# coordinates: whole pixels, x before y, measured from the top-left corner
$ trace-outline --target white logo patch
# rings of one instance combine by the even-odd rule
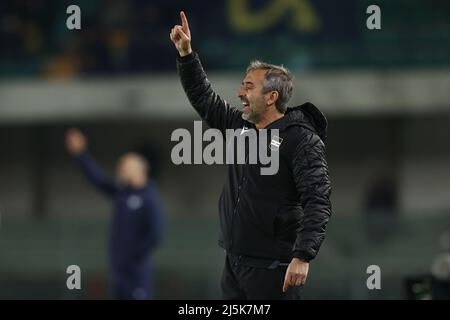
[[[142,206],[143,202],[142,198],[136,195],[130,195],[127,200],[127,204],[128,208],[132,210],[136,210],[140,208]]]
[[[283,140],[283,139],[278,136],[273,136],[273,138],[271,142],[270,146],[269,146],[272,151],[277,151],[279,148]]]
[[[241,131],[240,135],[241,135],[249,131],[249,128],[248,128],[244,126]]]

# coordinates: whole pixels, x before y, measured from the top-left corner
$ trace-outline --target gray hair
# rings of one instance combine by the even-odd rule
[[[284,114],[287,108],[287,105],[292,95],[293,89],[293,76],[289,70],[286,67],[266,63],[258,60],[256,60],[251,62],[246,71],[246,73],[255,70],[267,70],[263,84],[262,92],[263,94],[267,93],[271,91],[277,91],[279,96],[275,103],[276,109],[280,112]]]

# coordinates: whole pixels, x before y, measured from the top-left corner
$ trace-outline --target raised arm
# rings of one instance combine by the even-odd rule
[[[180,12],[182,25],[177,25],[172,28],[170,35],[171,39],[179,53],[179,57],[177,61],[177,67],[183,88],[190,102],[194,108],[201,117],[210,127],[219,129],[223,132],[228,128],[240,128],[244,123],[241,117],[242,112],[232,107],[213,90],[199,59],[198,54],[192,50],[191,43],[191,35],[187,19],[184,12]]]
[[[87,150],[87,141],[83,133],[79,129],[73,128],[67,131],[65,144],[66,145],[67,152],[75,158],[87,179],[96,187],[108,195],[112,196],[118,190],[113,180],[105,176],[96,162]]]

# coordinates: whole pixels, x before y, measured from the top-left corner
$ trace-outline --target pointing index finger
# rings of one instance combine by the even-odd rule
[[[182,12],[181,10],[180,15],[182,23],[183,31],[187,32],[189,29],[189,25],[185,14],[183,10]]]

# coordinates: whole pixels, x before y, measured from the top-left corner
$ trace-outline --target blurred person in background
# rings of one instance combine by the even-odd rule
[[[112,276],[112,290],[114,299],[149,299],[153,297],[152,290],[153,276],[152,255],[161,240],[162,230],[162,205],[156,184],[149,177],[150,167],[148,161],[138,153],[128,152],[122,155],[117,162],[115,179],[111,179],[103,174],[102,171],[88,151],[86,138],[80,130],[73,128],[66,133],[66,148],[69,154],[75,158],[84,174],[89,181],[113,201],[114,206],[109,243],[109,252]]]
[[[399,201],[398,196],[397,184],[395,180],[395,174],[387,172],[376,175],[371,180],[366,192],[364,203],[364,210],[367,227],[367,235],[368,239],[372,245],[382,245],[388,243],[392,236],[395,236],[398,232],[399,223],[398,218],[398,205]]]
[[[325,143],[327,122],[323,114],[310,102],[294,108],[286,108],[293,91],[292,76],[288,70],[282,67],[259,62],[252,63],[248,69],[238,94],[244,106],[242,111],[233,108],[213,91],[200,62],[198,55],[191,49],[191,36],[186,15],[180,12],[182,24],[171,29],[170,37],[179,54],[177,65],[183,87],[192,105],[210,127],[218,129],[224,134],[226,129],[243,130],[278,129],[280,136],[278,141],[283,142],[279,148],[280,166],[276,174],[262,177],[259,170],[261,163],[254,165],[231,164],[219,205],[220,209],[221,238],[219,243],[226,251],[225,265],[222,276],[222,293],[224,299],[285,299],[294,300],[299,299],[308,274],[310,260],[315,258],[325,237],[326,226],[331,215],[331,186],[325,154]]]

